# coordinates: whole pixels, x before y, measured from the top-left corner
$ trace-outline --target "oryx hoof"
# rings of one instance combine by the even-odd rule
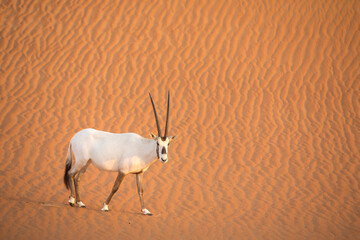
[[[75,206],[75,198],[71,197],[70,197],[69,201],[68,201],[70,206],[73,207]]]
[[[145,215],[151,216],[153,214],[151,212],[146,209],[142,209],[142,214]]]
[[[108,212],[109,210],[108,205],[104,203],[104,205],[102,209],[101,210],[101,211]]]
[[[86,208],[85,204],[80,201],[78,202],[77,203],[78,207],[82,208]]]

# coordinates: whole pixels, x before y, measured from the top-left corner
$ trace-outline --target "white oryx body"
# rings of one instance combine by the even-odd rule
[[[136,174],[137,187],[140,200],[142,213],[146,215],[152,215],[144,206],[142,182],[143,174],[157,158],[164,164],[169,160],[167,155],[169,143],[175,137],[167,137],[167,127],[169,112],[169,94],[168,99],[167,115],[165,129],[165,135],[162,137],[154,104],[150,95],[158,131],[158,136],[151,134],[152,139],[144,138],[137,134],[133,133],[112,133],[89,128],[80,131],[75,134],[70,141],[65,167],[64,182],[67,188],[71,190],[69,203],[72,207],[76,204],[80,207],[86,207],[80,199],[79,186],[80,177],[86,170],[89,164],[91,163],[100,170],[118,172],[118,175],[112,190],[104,204],[102,210],[108,211],[108,205],[126,175],[131,174]]]
[[[84,129],[75,134],[71,140],[70,143],[74,156],[76,160],[74,168],[70,172],[70,174],[79,170],[87,164],[89,160],[96,167],[101,170],[116,172],[120,171],[125,174],[143,172],[149,167],[152,162],[157,159],[156,148],[156,142],[152,139],[144,138],[134,133],[120,133],[118,134],[91,129]]]

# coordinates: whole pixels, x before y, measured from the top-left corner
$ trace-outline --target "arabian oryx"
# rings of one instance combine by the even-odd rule
[[[169,143],[176,137],[167,135],[168,131],[169,106],[170,96],[168,92],[166,124],[165,125],[165,133],[162,137],[154,102],[149,92],[150,99],[152,104],[158,132],[157,136],[151,133],[152,139],[144,138],[134,133],[122,133],[118,134],[95,130],[96,129],[85,129],[78,132],[72,137],[69,144],[66,162],[64,178],[64,182],[67,188],[71,190],[69,202],[71,206],[85,207],[84,203],[80,200],[79,189],[79,184],[80,176],[85,172],[87,167],[91,163],[100,170],[119,172],[111,192],[105,202],[101,210],[108,211],[108,206],[113,196],[118,189],[126,174],[136,174],[137,187],[141,206],[141,210],[144,215],[152,215],[144,206],[142,182],[144,172],[158,159],[165,164],[168,160],[168,149]]]

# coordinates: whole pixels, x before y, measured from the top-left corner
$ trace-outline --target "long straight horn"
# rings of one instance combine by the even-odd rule
[[[154,103],[150,93],[149,94],[150,98],[153,108],[155,118],[158,132],[158,136],[161,137],[161,132],[159,124],[157,115]]]
[[[167,136],[168,125],[169,113],[169,108],[170,98],[170,94],[168,91],[168,95],[167,108],[167,114],[166,118],[165,133],[164,138],[168,137]]]

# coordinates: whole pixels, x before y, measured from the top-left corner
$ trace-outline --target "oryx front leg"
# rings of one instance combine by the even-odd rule
[[[108,206],[113,196],[117,191],[119,187],[125,176],[125,174],[121,172],[119,172],[113,187],[111,192],[104,204],[103,208],[100,210],[105,211],[109,211]]]
[[[141,210],[144,215],[152,215],[150,211],[149,211],[144,207],[143,192],[142,181],[143,177],[143,173],[138,173],[137,175],[136,173],[137,186],[139,197],[140,198]]]

